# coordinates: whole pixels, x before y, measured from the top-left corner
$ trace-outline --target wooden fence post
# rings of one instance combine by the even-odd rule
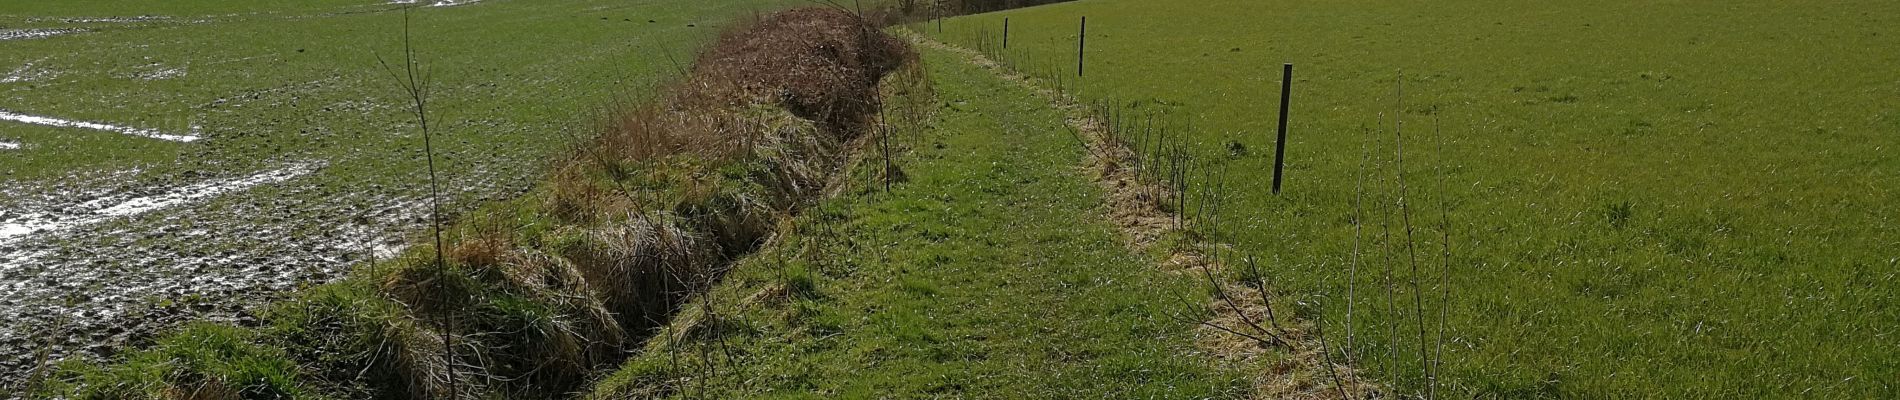
[[[1272,193],[1276,195],[1280,193],[1282,185],[1284,160],[1287,137],[1287,127],[1290,93],[1290,86],[1292,81],[1293,63],[1286,63],[1283,67],[1283,76],[1277,139],[1275,153],[1275,160],[1272,185]]]
[[[1086,40],[1086,15],[1081,18],[1080,32],[1078,36],[1078,51],[1077,68],[1078,76],[1082,76],[1084,69],[1084,60]]]

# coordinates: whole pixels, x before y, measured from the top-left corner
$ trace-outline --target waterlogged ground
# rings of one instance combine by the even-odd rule
[[[352,263],[397,252],[427,217],[427,178],[421,142],[379,58],[400,55],[401,5],[382,0],[329,0],[306,2],[222,2],[203,0],[143,5],[106,1],[0,3],[0,317],[0,389],[17,384],[43,359],[102,356],[179,321],[194,318],[247,321],[247,308],[297,287],[338,277]],[[773,1],[630,3],[604,0],[513,1],[423,1],[413,14],[414,40],[436,83],[432,118],[440,132],[434,144],[446,208],[452,212],[526,191],[571,136],[589,134],[591,114],[664,78],[731,17],[793,2]]]

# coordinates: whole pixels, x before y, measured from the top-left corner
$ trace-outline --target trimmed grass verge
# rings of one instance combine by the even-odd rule
[[[1193,326],[1169,319],[1175,293],[1197,299],[1205,295],[1191,278],[1159,271],[1151,255],[1131,253],[1102,214],[1103,193],[1078,166],[1086,153],[1062,127],[1062,117],[1042,101],[948,54],[924,52],[939,95],[929,130],[897,141],[911,145],[902,158],[907,181],[884,193],[881,184],[867,184],[804,215],[771,246],[740,263],[726,282],[675,322],[674,336],[662,336],[593,391],[592,398],[692,397],[701,398],[899,398],[944,397],[1043,398],[1184,398],[1231,397],[1246,392],[1247,379],[1196,354]],[[875,180],[875,166],[861,165],[854,177]]]

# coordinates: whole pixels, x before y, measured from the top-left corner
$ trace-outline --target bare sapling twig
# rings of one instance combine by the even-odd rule
[[[1366,167],[1370,157],[1370,152],[1366,141],[1371,135],[1366,128],[1362,127],[1361,132],[1361,147],[1362,153],[1356,178],[1353,215],[1351,220],[1353,227],[1353,236],[1351,260],[1348,272],[1346,297],[1347,303],[1345,318],[1346,341],[1344,348],[1347,362],[1351,362],[1354,339],[1353,319],[1355,310],[1356,298],[1355,288],[1357,280],[1357,274],[1361,261],[1363,202],[1365,187]]]
[[[442,223],[438,177],[433,155],[432,132],[427,108],[432,82],[430,74],[418,59],[413,45],[411,22],[415,5],[403,6],[402,44],[403,59],[400,73],[377,53],[378,62],[406,94],[422,135],[430,184],[430,209],[434,244],[435,282],[437,291],[446,291],[447,265],[443,252]],[[444,364],[447,368],[447,386],[449,398],[455,398],[459,392],[457,386],[456,362],[454,356],[453,311],[443,310],[438,318],[438,328],[444,340]]]
[[[1215,291],[1218,298],[1234,312],[1246,325],[1267,338],[1266,341],[1249,335],[1263,345],[1271,347],[1283,347],[1288,344],[1279,333],[1283,332],[1277,328],[1270,330],[1257,323],[1247,312],[1246,308],[1239,305],[1227,291],[1224,284],[1213,275],[1211,264],[1200,267],[1203,276]]]
[[[1074,127],[1065,125],[1070,135],[1084,150],[1088,152],[1090,156],[1100,160],[1106,160],[1109,158],[1102,154],[1092,146],[1090,146],[1087,142]]]
[[[1209,327],[1224,332],[1245,338],[1260,343],[1274,343],[1276,339],[1263,338],[1257,335],[1243,332],[1212,322],[1212,315],[1202,306],[1196,304],[1178,292],[1170,292],[1182,310],[1190,314],[1186,316],[1175,313],[1169,313],[1170,317],[1179,323]]]
[[[1419,354],[1420,371],[1424,380],[1430,380],[1430,368],[1428,346],[1426,335],[1425,315],[1422,304],[1423,295],[1418,279],[1419,273],[1413,225],[1411,219],[1411,211],[1408,186],[1406,181],[1404,159],[1405,146],[1401,118],[1395,124],[1394,136],[1398,191],[1398,202],[1405,238],[1405,249],[1410,269],[1409,280],[1413,303],[1413,312],[1416,323]],[[1398,113],[1404,113],[1402,106]],[[1400,85],[1402,96],[1402,79]]]
[[[1387,345],[1386,369],[1388,373],[1388,382],[1397,382],[1397,367],[1393,360],[1397,358],[1397,345],[1392,345],[1398,343],[1398,325],[1392,321],[1399,321],[1396,288],[1393,278],[1393,271],[1394,263],[1392,253],[1392,239],[1391,224],[1393,203],[1380,200],[1381,216],[1380,250],[1382,258],[1382,275],[1381,280],[1384,287],[1386,306],[1384,311],[1392,317],[1386,321],[1387,335]],[[1390,186],[1389,177],[1380,176],[1381,188]]]
[[[1435,350],[1433,355],[1428,393],[1428,399],[1436,399],[1442,367],[1446,326],[1448,322],[1452,249],[1451,248],[1448,193],[1445,184],[1446,177],[1441,169],[1448,155],[1444,148],[1444,140],[1439,128],[1439,118],[1435,108],[1433,114],[1434,133],[1439,161],[1434,167],[1434,175],[1438,177],[1437,189],[1441,211],[1440,231],[1443,236],[1441,240],[1442,250],[1441,254],[1440,291],[1439,311]]]
[[[883,163],[882,167],[883,189],[886,194],[890,194],[894,170],[892,159],[890,137],[891,130],[886,118],[883,106],[877,106],[877,111],[876,136],[877,143]]]
[[[1322,358],[1321,362],[1325,364],[1326,371],[1333,382],[1334,387],[1340,399],[1351,400],[1352,396],[1348,393],[1344,382],[1340,377],[1338,371],[1338,364],[1334,361],[1331,347],[1325,335],[1325,314],[1321,303],[1315,302],[1314,308],[1315,322],[1315,333],[1321,346]]]
[[[1261,299],[1269,320],[1276,331],[1285,332],[1285,330],[1280,326],[1272,304],[1269,291],[1271,286],[1266,277],[1259,269],[1256,261],[1254,257],[1250,255],[1245,260],[1248,269],[1248,273],[1253,276],[1255,283],[1258,288]]]

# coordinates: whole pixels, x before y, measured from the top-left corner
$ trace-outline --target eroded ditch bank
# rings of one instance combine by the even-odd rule
[[[418,245],[394,259],[367,262],[340,282],[312,288],[272,306],[254,323],[242,327],[198,322],[103,364],[72,363],[36,370],[30,380],[36,395],[67,397],[304,397],[309,396],[426,398],[557,397],[589,379],[597,369],[623,359],[686,299],[716,281],[730,261],[756,248],[784,218],[820,196],[879,109],[877,91],[886,76],[915,63],[909,46],[848,13],[824,8],[773,13],[721,37],[675,86],[649,105],[620,110],[596,138],[580,145],[538,189],[525,197],[479,210],[444,232],[446,266],[435,263],[434,246]]]

